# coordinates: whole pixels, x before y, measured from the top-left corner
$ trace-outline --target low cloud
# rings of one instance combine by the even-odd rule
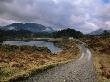
[[[31,22],[38,23],[49,26],[53,27],[55,29],[59,29],[68,28],[68,27],[76,29],[81,31],[84,33],[88,33],[92,31],[96,30],[100,28],[106,28],[106,25],[108,29],[109,28],[109,24],[108,24],[110,20],[110,14],[109,16],[110,10],[110,3],[106,2],[105,2],[102,0],[74,0],[76,1],[70,0],[0,0],[0,24],[3,25],[4,25],[15,22]]]

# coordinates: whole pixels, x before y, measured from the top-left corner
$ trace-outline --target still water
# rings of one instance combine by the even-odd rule
[[[23,41],[3,41],[3,44],[15,45],[19,46],[26,45],[33,46],[42,47],[46,47],[53,53],[58,53],[62,51],[62,49],[56,46],[55,46],[53,42],[41,41],[27,41],[29,42]]]

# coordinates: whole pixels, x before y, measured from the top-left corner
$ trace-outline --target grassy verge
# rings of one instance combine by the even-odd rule
[[[79,53],[79,49],[76,46],[74,42],[68,42],[65,46],[69,44],[70,45],[69,47],[71,48],[67,49],[66,49],[60,53],[55,55],[56,54],[52,54],[47,48],[31,46],[18,46],[2,45],[0,47],[0,82],[6,82],[10,81],[17,80],[24,78],[26,78],[32,75],[50,68],[60,64],[66,63],[72,60],[77,58]]]
[[[59,65],[65,64],[71,61],[72,60],[67,60],[65,61],[64,61],[56,63],[52,63],[45,65],[43,65],[39,67],[35,68],[31,70],[30,70],[24,74],[20,75],[16,77],[11,78],[7,81],[14,82],[19,82],[19,80],[24,80],[38,73],[40,73],[44,71],[52,68]]]
[[[87,38],[88,37],[80,39],[84,42],[86,42],[89,48],[93,51],[94,62],[95,68],[96,66],[97,77],[99,81],[100,82],[110,82],[110,37],[106,37],[102,36],[104,37],[100,37],[96,36],[98,37],[95,37]]]

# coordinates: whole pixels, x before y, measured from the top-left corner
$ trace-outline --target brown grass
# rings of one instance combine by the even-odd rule
[[[85,42],[86,42],[89,47],[93,52],[94,60],[94,64],[96,68],[97,74],[97,76],[99,80],[99,82],[110,82],[110,37],[100,37],[96,36],[98,37],[86,38],[82,38],[81,40]]]
[[[65,63],[71,60],[72,59],[73,59],[77,58],[79,53],[78,54],[79,50],[76,46],[74,42],[68,42],[71,44],[73,44],[68,47],[70,47],[70,49],[67,49],[58,54],[53,54],[46,48],[37,47],[33,46],[34,47],[28,46],[17,46],[1,45],[0,48],[0,82],[3,82],[8,81],[14,79],[16,79],[20,77],[28,77],[33,73],[31,72],[38,71],[48,68],[55,66],[58,64],[63,63]],[[74,45],[75,46],[71,46],[73,45]]]

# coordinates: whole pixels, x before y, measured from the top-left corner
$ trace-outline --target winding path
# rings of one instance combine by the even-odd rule
[[[20,82],[97,82],[96,78],[95,71],[94,67],[91,53],[88,48],[86,48],[82,45],[80,45],[81,52],[81,56],[78,60],[69,62],[69,63],[59,66],[55,67],[43,72],[36,75],[27,79],[28,80],[22,81]]]

